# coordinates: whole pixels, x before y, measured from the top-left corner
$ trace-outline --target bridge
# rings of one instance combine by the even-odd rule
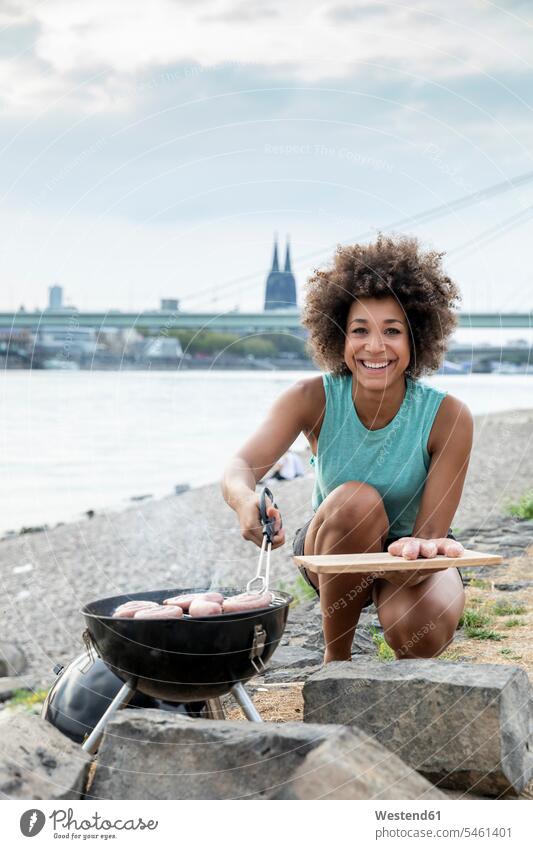
[[[503,356],[518,355],[523,358],[527,357],[533,359],[533,347],[527,344],[521,345],[511,344],[501,344],[496,343],[491,346],[485,344],[459,345],[452,345],[447,349],[446,358],[451,360],[458,359],[467,359],[473,355],[477,359],[485,357],[492,357],[492,359],[497,360]]]
[[[64,309],[59,311],[46,310],[42,312],[32,312],[0,313],[0,329],[4,335],[11,330],[16,331],[25,330],[33,333],[50,329],[71,329],[73,333],[79,328],[93,328],[98,331],[118,329],[126,330],[134,328],[166,333],[175,330],[204,330],[242,334],[257,332],[289,332],[303,334],[298,310],[251,313],[232,312],[220,313],[198,313],[175,311],[154,311],[132,312],[111,311],[103,312],[79,312],[75,310]],[[459,328],[533,328],[533,311],[519,313],[478,313],[460,312],[459,317]]]

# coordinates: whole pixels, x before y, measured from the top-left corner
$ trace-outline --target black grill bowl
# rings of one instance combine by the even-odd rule
[[[240,593],[244,589],[209,587],[196,587],[148,591],[111,597],[88,603],[82,611],[87,628],[87,634],[98,655],[117,676],[140,692],[155,698],[183,702],[214,698],[228,692],[233,684],[246,681],[257,674],[251,655],[257,631],[263,629],[266,636],[261,661],[266,664],[278,645],[285,629],[291,597],[288,593],[274,591],[274,602],[267,608],[235,614],[230,613],[212,617],[152,620],[113,618],[112,614],[118,605],[130,600],[143,599],[160,603],[166,598],[190,592],[216,591],[228,596]]]

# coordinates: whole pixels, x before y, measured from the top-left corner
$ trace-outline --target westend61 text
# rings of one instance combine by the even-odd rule
[[[436,820],[440,821],[440,811],[426,810],[419,812],[404,811],[392,812],[380,810],[376,810],[375,813],[376,819],[381,820]]]

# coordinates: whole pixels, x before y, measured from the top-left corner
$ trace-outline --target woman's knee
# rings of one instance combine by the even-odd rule
[[[441,653],[453,640],[464,605],[464,590],[462,584],[458,586],[454,575],[440,579],[436,574],[412,588],[398,588],[390,585],[380,588],[376,595],[378,614],[388,644],[398,653],[412,657],[434,657]]]
[[[382,498],[378,491],[367,483],[356,481],[349,481],[340,485],[329,494],[322,504],[323,521],[343,532],[348,532],[360,529],[365,529],[369,526],[385,538],[388,534],[389,524]]]
[[[415,659],[433,658],[440,655],[454,639],[455,631],[451,632],[441,628],[436,628],[432,631],[426,631],[422,628],[402,641],[394,640],[390,644],[396,653],[398,659],[404,658]]]

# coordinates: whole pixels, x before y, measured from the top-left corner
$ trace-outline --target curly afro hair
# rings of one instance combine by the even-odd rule
[[[379,232],[377,240],[367,245],[338,246],[331,267],[324,270],[316,270],[307,282],[305,302],[302,315],[302,323],[309,331],[307,346],[314,361],[321,369],[337,375],[351,375],[344,359],[344,350],[348,312],[355,299],[365,297],[379,298],[394,297],[403,309],[410,329],[411,359],[405,374],[414,379],[437,370],[442,362],[449,337],[457,325],[458,319],[454,309],[461,300],[459,289],[443,271],[441,263],[443,252],[422,250],[417,238],[408,236],[385,236]]]

